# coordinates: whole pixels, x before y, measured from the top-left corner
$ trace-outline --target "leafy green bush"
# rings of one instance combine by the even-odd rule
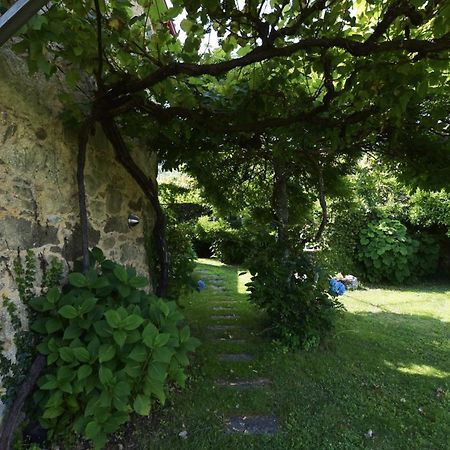
[[[194,247],[196,252],[199,257],[211,257],[213,253],[212,246],[216,238],[216,237],[223,225],[220,222],[212,220],[209,216],[201,216],[197,221],[195,229],[194,240]]]
[[[193,228],[189,223],[175,223],[171,222],[167,229],[167,239],[170,256],[169,281],[168,298],[177,299],[185,289],[193,288],[194,286],[192,275],[195,265],[196,254],[194,250],[192,242]]]
[[[312,261],[305,256],[291,256],[286,260],[277,250],[275,246],[269,245],[266,250],[259,252],[252,262],[250,269],[252,275],[251,282],[247,284],[250,294],[250,300],[259,307],[267,311],[275,336],[291,347],[313,348],[320,344],[327,335],[333,328],[336,314],[342,306],[335,297],[329,294],[328,277],[318,271]]]
[[[126,422],[133,411],[141,415],[148,415],[156,400],[163,404],[166,398],[167,384],[173,382],[183,388],[186,378],[184,369],[189,363],[187,353],[197,347],[198,341],[190,336],[189,326],[181,326],[183,317],[173,302],[166,302],[145,292],[146,279],[136,275],[135,270],[104,259],[102,253],[96,249],[91,256],[97,264],[86,274],[76,272],[69,274],[69,284],[61,292],[53,287],[45,296],[36,298],[30,302],[39,315],[31,327],[44,338],[37,349],[48,358],[46,372],[38,381],[39,390],[35,395],[36,406],[41,412],[41,424],[49,429],[52,435],[58,435],[72,431],[92,440],[97,450],[105,445],[108,434],[117,430],[121,424]]]
[[[374,282],[396,282],[401,283],[407,280],[430,273],[436,268],[439,251],[437,242],[429,234],[418,235],[418,239],[414,238],[400,221],[392,219],[385,219],[369,223],[367,227],[360,232],[360,250],[359,257],[365,267],[367,280]]]
[[[411,223],[417,226],[426,227],[441,226],[447,228],[447,235],[450,236],[450,194],[443,190],[436,192],[417,189],[409,200],[410,204],[409,213],[409,219]]]
[[[232,227],[227,221],[221,219],[217,220],[213,220],[208,216],[201,216],[197,223],[194,242],[197,252],[199,256],[208,257],[212,256],[216,257],[226,264],[243,264],[254,246],[254,235],[250,230],[240,224],[236,227]]]
[[[322,260],[322,264],[328,267],[331,273],[339,272],[356,274],[360,274],[360,264],[357,257],[357,252],[359,245],[359,231],[367,226],[368,221],[366,211],[355,202],[348,200],[342,200],[331,204],[330,209],[330,221],[324,234],[321,256]]]

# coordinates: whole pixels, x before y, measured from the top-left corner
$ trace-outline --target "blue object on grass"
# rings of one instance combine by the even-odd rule
[[[199,291],[199,292],[205,288],[206,286],[205,282],[202,280],[198,280],[197,285],[197,291]]]
[[[346,288],[344,284],[344,283],[341,282],[334,278],[333,277],[330,281],[330,289],[332,293],[339,295],[339,296],[344,294],[346,292]]]

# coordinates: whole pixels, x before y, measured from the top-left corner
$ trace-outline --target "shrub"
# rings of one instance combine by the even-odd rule
[[[385,219],[369,223],[367,227],[360,232],[360,251],[359,256],[365,268],[367,280],[374,282],[396,282],[401,283],[409,279],[413,279],[433,272],[437,265],[439,251],[438,242],[429,235],[423,234],[414,238],[400,221],[392,219]]]
[[[365,211],[353,201],[343,200],[338,202],[334,202],[330,207],[330,222],[327,227],[324,236],[323,250],[321,253],[322,264],[327,266],[331,272],[354,273],[360,273],[361,270],[357,256],[357,252],[359,248],[359,231],[367,226],[368,219]]]
[[[168,298],[175,299],[179,298],[183,291],[187,289],[193,289],[195,286],[192,276],[195,265],[196,254],[194,250],[192,242],[193,228],[189,223],[175,223],[171,222],[167,229],[167,239],[170,256],[169,281]]]
[[[199,342],[190,336],[189,327],[181,325],[183,319],[174,302],[168,302],[144,292],[148,280],[137,275],[134,269],[125,267],[105,259],[100,251],[96,249],[91,256],[95,264],[87,274],[75,272],[69,275],[69,284],[61,292],[56,288],[51,288],[45,296],[33,299],[30,303],[39,315],[32,325],[32,329],[43,336],[38,351],[47,356],[47,367],[45,373],[38,381],[39,390],[34,398],[37,407],[41,412],[41,424],[50,430],[50,435],[61,435],[69,431],[77,433],[92,441],[97,450],[105,445],[108,434],[117,430],[119,426],[127,421],[131,412],[147,416],[157,400],[163,405],[166,398],[167,384],[173,382],[183,388],[186,378],[184,369],[189,363],[187,353],[195,349]]]
[[[312,261],[305,256],[292,256],[286,259],[278,252],[274,246],[269,246],[265,251],[258,253],[257,257],[253,258],[250,269],[252,274],[251,282],[247,285],[250,292],[250,300],[261,308],[267,311],[275,336],[291,347],[302,347],[307,349],[319,345],[333,328],[336,314],[342,306],[333,295],[329,293],[328,278],[316,268]]]
[[[212,220],[209,216],[200,216],[196,224],[194,238],[194,247],[196,252],[199,257],[211,257],[213,253],[212,246],[214,242],[219,231],[223,225],[217,221]]]
[[[417,226],[426,227],[440,226],[447,228],[447,235],[450,236],[450,194],[443,190],[437,192],[427,191],[417,189],[410,199],[409,219],[411,223]]]
[[[254,233],[240,223],[236,227],[232,227],[229,223],[222,219],[214,220],[207,216],[201,216],[197,223],[194,243],[199,256],[204,257],[208,257],[212,256],[216,257],[226,264],[234,264],[236,265],[243,264],[254,247]]]

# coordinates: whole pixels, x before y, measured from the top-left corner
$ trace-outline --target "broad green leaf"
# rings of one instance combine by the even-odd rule
[[[58,289],[55,287],[53,287],[49,289],[49,290],[46,297],[49,303],[53,304],[57,303],[60,297],[60,293]]]
[[[69,273],[68,279],[70,284],[75,287],[85,287],[86,285],[86,278],[82,273],[74,272],[70,274]]]
[[[42,416],[43,419],[54,419],[60,416],[64,413],[65,409],[62,407],[53,407],[51,408],[45,409]]]
[[[46,326],[47,319],[43,318],[38,318],[32,323],[30,329],[40,334],[48,334],[48,332]]]
[[[122,266],[118,265],[114,268],[113,272],[116,278],[121,282],[125,284],[127,283],[128,279],[128,275],[127,270]]]
[[[83,314],[85,314],[89,312],[94,308],[97,303],[97,299],[96,298],[92,296],[85,299],[82,303],[80,307],[80,312]]]
[[[111,369],[108,368],[104,366],[101,366],[99,370],[99,379],[102,384],[106,386],[111,384],[114,378]]]
[[[168,363],[170,363],[171,359],[174,354],[174,350],[171,348],[166,347],[162,347],[156,349],[153,354],[152,359],[157,362]]]
[[[129,283],[133,288],[137,288],[140,289],[145,287],[148,285],[148,281],[145,277],[139,276],[138,276],[130,279]]]
[[[135,314],[131,314],[123,321],[122,326],[125,330],[130,331],[131,331],[137,328],[144,322],[143,318]]]
[[[38,387],[43,390],[53,390],[57,388],[58,387],[58,383],[56,379],[54,378],[52,378]]]
[[[63,337],[64,340],[72,340],[80,337],[80,336],[82,332],[81,328],[76,325],[71,325],[65,329]]]
[[[131,362],[127,362],[127,363],[124,369],[126,374],[132,378],[137,378],[141,373],[141,366],[142,365],[137,362],[133,361]]]
[[[60,357],[63,361],[71,363],[75,361],[75,357],[74,354],[73,349],[72,349],[68,347],[63,347],[59,349],[59,353]]]
[[[167,375],[167,365],[159,363],[153,362],[148,366],[148,376],[152,379],[162,382],[166,379]]]
[[[141,394],[138,394],[133,404],[133,408],[136,413],[139,414],[143,416],[147,416],[150,412],[151,407],[151,403],[150,398]]]
[[[168,342],[171,336],[169,333],[161,333],[156,336],[154,342],[155,347],[161,347],[165,346]]]
[[[48,355],[47,361],[47,365],[49,366],[55,363],[59,358],[59,353],[57,352],[52,352],[52,353]]]
[[[184,388],[185,388],[186,378],[187,378],[183,370],[183,369],[180,368],[175,370],[171,373],[171,378],[176,382],[179,387]]]
[[[66,382],[59,384],[59,389],[64,392],[70,394],[74,393],[73,392],[73,389],[71,383],[67,381],[68,382]]]
[[[146,360],[148,352],[145,346],[138,344],[133,349],[128,356],[131,360],[138,362],[143,362]]]
[[[155,325],[151,323],[149,323],[144,329],[142,333],[143,342],[147,347],[152,348],[154,347],[154,341],[159,332]]]
[[[71,305],[65,305],[58,310],[58,314],[67,319],[73,319],[77,317],[78,315],[78,311]]]
[[[121,318],[119,314],[116,310],[110,310],[105,313],[105,317],[108,324],[111,328],[119,328],[119,327],[121,323]]]
[[[61,329],[62,328],[62,324],[60,320],[55,318],[51,318],[45,321],[45,328],[48,334],[52,334]]]
[[[116,351],[115,346],[111,344],[104,344],[102,345],[101,345],[98,351],[99,359],[100,363],[101,363],[109,361],[115,357]]]
[[[123,347],[123,346],[125,343],[127,337],[127,333],[125,331],[121,330],[115,330],[113,334],[114,341],[120,346],[118,347]]]
[[[86,437],[92,440],[93,439],[97,436],[100,431],[100,426],[94,421],[92,421],[88,423],[85,429],[84,433]]]
[[[77,377],[80,381],[86,378],[91,375],[92,371],[93,371],[91,366],[86,364],[81,366],[80,366],[77,372]]]
[[[45,342],[40,343],[36,348],[41,354],[46,355],[50,354],[51,351],[50,350],[48,347],[48,343],[44,341]]]
[[[148,376],[145,378],[144,389],[144,390],[146,394],[150,393],[156,396],[162,405],[164,405],[166,399],[166,395],[164,389],[164,384],[160,381],[153,379]]]
[[[119,284],[118,289],[120,295],[123,299],[127,298],[130,294],[131,292],[131,288],[128,286],[124,285],[120,285]]]
[[[89,362],[90,360],[90,356],[89,352],[86,348],[82,347],[76,347],[74,348],[73,349],[73,353],[76,359],[81,362]]]
[[[124,381],[120,381],[115,385],[114,390],[114,395],[121,397],[126,397],[130,394],[131,390],[131,388],[130,384]]]
[[[182,328],[179,333],[180,339],[180,343],[184,343],[190,336],[190,331],[189,326],[186,326]]]

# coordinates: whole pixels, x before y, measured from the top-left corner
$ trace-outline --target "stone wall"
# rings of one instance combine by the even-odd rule
[[[48,257],[54,255],[63,259],[66,267],[81,253],[76,177],[77,136],[64,127],[59,117],[62,108],[58,96],[64,88],[58,79],[46,80],[42,77],[30,77],[23,62],[8,49],[2,48],[0,52],[0,299],[4,295],[18,302],[18,296],[10,272],[18,249],[31,249]],[[90,245],[100,247],[109,258],[132,265],[144,275],[148,275],[146,254],[144,248],[144,223],[129,230],[127,224],[128,214],[132,212],[145,219],[145,226],[148,231],[153,228],[153,212],[136,184],[114,159],[113,153],[103,134],[98,130],[90,140],[86,165],[86,186],[88,210],[90,225]],[[148,174],[156,173],[155,163],[141,152],[134,150],[136,158],[148,168]],[[14,348],[7,349],[14,358]],[[2,331],[8,333],[8,323]],[[12,341],[4,335],[2,341]],[[5,320],[4,314],[0,320]]]

